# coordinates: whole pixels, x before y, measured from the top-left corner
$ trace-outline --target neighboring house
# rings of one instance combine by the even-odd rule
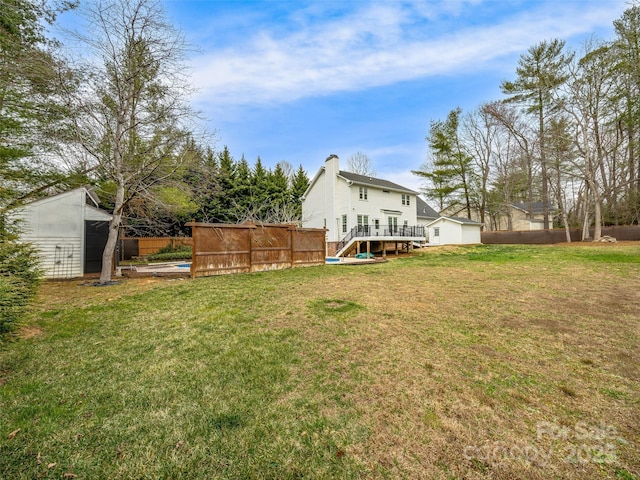
[[[492,230],[508,230],[519,231],[540,230],[544,230],[544,223],[543,202],[524,203],[518,203],[510,204],[504,214],[497,216],[492,220]],[[553,226],[553,216],[555,212],[552,207],[549,207],[549,217],[550,225]]]
[[[460,203],[455,203],[446,207],[439,212],[439,217],[444,217],[462,219],[467,219],[468,212],[466,206]],[[478,208],[471,207],[470,211],[471,221],[482,224],[481,220],[480,209]],[[491,229],[489,224],[490,220],[490,216],[488,211],[485,211],[485,222],[483,226],[485,230]]]
[[[362,242],[376,242],[382,245],[382,251],[386,252],[386,242],[402,242],[425,241],[424,228],[418,226],[417,215],[417,195],[415,191],[386,180],[339,170],[339,158],[335,155],[330,155],[312,180],[302,199],[302,212],[303,226],[307,228],[326,228],[329,247],[334,247],[337,255],[347,254],[353,244],[359,249]]]
[[[441,217],[427,224],[428,236],[430,245],[450,245],[481,244],[481,232],[482,224],[465,218],[453,217]]]
[[[21,240],[32,244],[40,251],[41,266],[47,278],[69,278],[80,277],[88,273],[100,273],[102,254],[107,241],[109,222],[112,218],[109,213],[98,208],[98,197],[90,190],[83,187],[38,200],[19,208],[16,215],[20,222]]]
[[[502,230],[519,231],[541,230],[544,228],[543,202],[533,202],[530,204],[525,202],[506,205],[496,212],[485,211],[484,220],[484,231],[491,231]],[[456,204],[445,208],[439,213],[443,216],[460,218],[467,215],[466,207],[460,204]],[[471,219],[477,222],[480,222],[481,217],[478,209],[472,207],[471,212]],[[550,217],[549,221],[552,226],[553,218],[556,212],[552,206],[549,207]],[[532,214],[529,213],[530,206]]]

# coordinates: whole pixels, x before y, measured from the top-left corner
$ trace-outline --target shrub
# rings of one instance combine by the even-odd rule
[[[37,253],[33,246],[5,239],[0,241],[0,341],[15,329],[17,323],[24,315],[28,306],[35,295],[41,279],[41,273]]]
[[[170,251],[166,251],[168,247],[165,247],[155,254],[150,255],[146,258],[150,261],[156,261],[161,260],[165,261],[178,260],[191,259],[192,255],[192,250],[191,246],[185,245],[180,245],[178,246],[172,246]]]
[[[153,255],[171,253],[184,253],[186,252],[191,253],[191,246],[182,244],[174,244],[172,240],[170,243],[160,249]]]

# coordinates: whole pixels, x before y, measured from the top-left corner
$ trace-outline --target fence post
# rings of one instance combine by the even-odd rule
[[[294,249],[295,233],[295,228],[292,226],[289,227],[290,233],[290,256],[291,268],[294,268],[295,264],[294,259],[295,247]]]
[[[249,237],[249,272],[253,272],[253,254],[254,232],[254,228],[249,227],[247,230]]]
[[[197,228],[194,221],[192,224],[191,230],[192,244],[192,259],[190,269],[190,274],[192,279],[194,279],[196,275],[196,254],[197,250],[196,245],[196,232]]]

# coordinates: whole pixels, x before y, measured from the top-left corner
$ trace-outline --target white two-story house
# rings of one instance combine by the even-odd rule
[[[343,255],[360,249],[365,243],[368,253],[372,245],[386,254],[386,243],[395,242],[396,250],[399,242],[409,245],[413,242],[421,242],[425,240],[424,227],[418,226],[417,215],[417,195],[415,191],[386,180],[352,173],[340,170],[338,155],[330,155],[311,181],[302,201],[302,218],[303,226],[309,228],[326,228],[330,254]]]

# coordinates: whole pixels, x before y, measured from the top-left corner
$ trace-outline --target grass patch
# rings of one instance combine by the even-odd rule
[[[602,261],[609,254],[621,259],[640,255],[637,246],[604,245],[591,247],[513,246],[446,247],[377,264],[346,268],[329,266],[190,280],[130,279],[106,288],[85,287],[75,282],[45,282],[22,336],[0,349],[0,478],[148,478],[496,478],[634,478],[639,470],[640,340],[640,265],[634,261]],[[524,451],[544,453],[544,457],[525,457]]]
[[[326,317],[345,318],[359,310],[363,309],[364,307],[355,302],[337,298],[333,298],[331,299],[321,299],[311,302],[309,306],[310,311],[317,316],[322,317]]]

